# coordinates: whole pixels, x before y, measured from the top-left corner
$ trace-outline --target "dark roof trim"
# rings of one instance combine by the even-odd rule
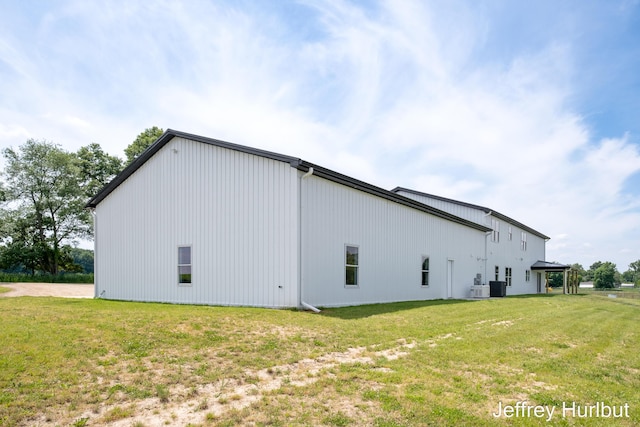
[[[174,137],[178,137],[259,156],[288,163],[293,167],[305,173],[312,167],[314,171],[313,175],[341,184],[429,214],[444,219],[485,232],[492,231],[489,227],[464,219],[387,190],[294,157],[231,143],[219,140],[173,130],[167,129],[162,136],[129,165],[87,203],[86,207],[94,208]]]
[[[382,198],[432,215],[441,218],[469,227],[485,232],[492,230],[490,228],[477,223],[454,215],[387,190],[342,174],[302,160],[296,169],[306,172],[312,167],[314,171],[313,175],[377,196]]]
[[[105,198],[123,182],[137,170],[158,151],[175,137],[183,138],[242,152],[288,163],[295,167],[300,163],[300,159],[271,152],[231,143],[224,141],[169,129],[167,129],[154,143],[122,171],[109,183],[104,187],[87,203],[85,207],[94,208]]]
[[[462,206],[480,210],[484,212],[509,223],[521,229],[546,240],[550,240],[550,237],[547,236],[540,232],[492,209],[485,207],[438,196],[401,187],[397,187],[391,190],[393,193],[401,192],[405,192],[438,200],[453,203]]]
[[[542,261],[537,261],[531,266],[531,270],[542,270],[550,272],[558,272],[566,270],[571,268],[571,266],[552,262]]]

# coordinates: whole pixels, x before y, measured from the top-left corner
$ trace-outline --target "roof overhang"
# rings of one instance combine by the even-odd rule
[[[84,206],[88,208],[94,208],[156,153],[175,137],[186,139],[251,154],[288,163],[294,168],[302,172],[308,172],[312,167],[314,171],[313,175],[371,194],[452,222],[484,232],[490,232],[491,228],[457,216],[395,193],[339,173],[305,161],[301,159],[276,153],[205,137],[178,131],[168,128],[154,143],[104,187]]]
[[[535,270],[549,272],[563,272],[571,268],[571,266],[552,262],[542,261],[537,261],[531,266],[531,270]]]
[[[490,208],[460,201],[443,197],[406,188],[402,187],[397,187],[389,191],[396,193],[404,192],[433,199],[455,204],[461,206],[483,211],[485,214],[489,214],[495,217],[513,225],[521,229],[537,236],[547,241],[550,240],[550,237],[528,226],[517,221]]]

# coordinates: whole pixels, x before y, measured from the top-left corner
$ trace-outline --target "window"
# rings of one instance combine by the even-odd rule
[[[506,267],[505,270],[505,278],[506,284],[507,286],[511,286],[512,282],[512,268],[508,267]]]
[[[359,249],[357,246],[353,246],[347,245],[345,248],[346,258],[346,262],[345,267],[346,277],[345,284],[351,286],[358,286],[358,272],[359,262],[358,255]]]
[[[511,241],[512,241],[512,236],[513,238],[512,228],[510,225],[508,228],[508,240]]]
[[[422,261],[421,270],[421,286],[429,286],[429,258],[427,257],[423,257]]]
[[[525,251],[527,250],[527,236],[525,232],[521,232],[521,248],[524,252]]]
[[[495,266],[495,281],[498,281],[499,279],[499,266]]]
[[[498,220],[492,219],[492,231],[493,229],[492,236],[492,241],[495,242],[499,242],[500,226],[500,224]]]
[[[191,246],[178,246],[178,282],[180,285],[192,283],[192,269],[191,250]]]
[[[526,282],[529,282],[531,277],[531,272],[530,270],[526,270],[525,273],[525,278]]]

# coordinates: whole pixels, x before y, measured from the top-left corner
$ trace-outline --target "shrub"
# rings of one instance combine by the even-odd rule
[[[35,283],[39,282],[48,283],[67,283],[90,284],[94,284],[94,274],[80,273],[63,273],[56,275],[38,273],[33,275],[25,273],[9,273],[0,271],[0,282],[12,283],[19,282],[30,282]]]

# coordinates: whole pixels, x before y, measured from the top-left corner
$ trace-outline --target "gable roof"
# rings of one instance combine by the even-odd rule
[[[466,207],[483,211],[484,212],[511,224],[530,233],[546,240],[550,240],[550,238],[542,233],[492,209],[485,207],[447,198],[401,187],[396,187],[390,191],[396,193],[403,192],[447,202]]]
[[[312,167],[314,175],[345,186],[359,190],[408,207],[469,227],[485,232],[492,230],[490,228],[469,220],[462,218],[395,193],[317,165],[298,158],[214,139],[170,129],[167,129],[155,142],[85,204],[89,208],[94,208],[172,139],[177,137],[254,155],[288,163],[293,167],[303,172],[308,172]]]

